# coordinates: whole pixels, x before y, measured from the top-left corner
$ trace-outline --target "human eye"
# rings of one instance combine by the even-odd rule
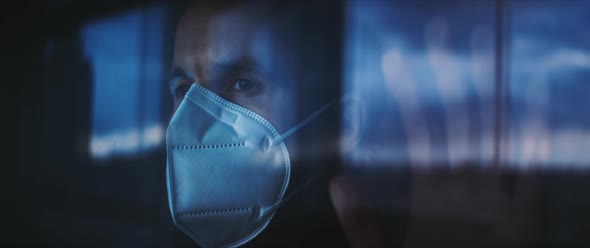
[[[235,78],[234,84],[232,88],[234,90],[242,92],[246,92],[251,90],[255,87],[253,82],[248,79],[242,78],[237,78],[236,80]]]
[[[257,80],[249,78],[243,77],[237,77],[233,79],[232,79],[230,83],[230,92],[235,94],[249,96],[253,96],[257,95],[262,92],[263,88],[263,85]]]
[[[171,94],[176,102],[179,102],[184,99],[184,97],[190,88],[193,83],[195,82],[192,76],[188,73],[181,67],[175,65],[168,74],[168,78],[169,88]]]
[[[176,100],[182,100],[194,82],[192,79],[184,77],[176,77],[178,78],[173,78],[170,83],[170,89],[173,96]]]

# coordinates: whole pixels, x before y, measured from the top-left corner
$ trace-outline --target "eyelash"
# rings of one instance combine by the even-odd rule
[[[239,76],[232,77],[228,82],[225,92],[232,94],[244,95],[249,96],[253,96],[259,94],[264,88],[262,83],[255,79],[251,79],[251,77]],[[171,80],[176,82],[172,93],[175,99],[183,99],[185,95],[188,91],[194,82],[191,78],[176,78]],[[233,88],[239,79],[249,80],[248,81],[253,84],[253,89],[249,92],[241,92],[233,89]]]
[[[246,75],[242,73],[238,73],[238,75],[234,75],[228,79],[226,88],[226,92],[230,92],[234,94],[250,96],[254,96],[259,94],[259,93],[263,91],[264,87],[264,84],[254,75],[250,75],[250,73],[245,73]],[[249,81],[252,85],[253,89],[248,92],[241,92],[233,89],[233,88],[240,79],[243,79]]]

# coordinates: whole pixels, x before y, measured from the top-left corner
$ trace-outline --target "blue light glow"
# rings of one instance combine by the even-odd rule
[[[452,166],[463,161],[476,161],[489,165],[494,156],[494,137],[496,76],[496,16],[499,10],[493,1],[453,2],[453,8],[447,8],[447,3],[432,1],[414,3],[381,1],[351,1],[348,8],[344,91],[356,91],[364,98],[369,118],[379,116],[367,122],[363,139],[352,152],[345,153],[351,160],[366,164],[442,164]],[[539,167],[549,168],[588,167],[590,160],[590,117],[585,109],[590,103],[589,85],[590,71],[590,34],[589,23],[590,3],[581,1],[570,2],[548,1],[516,1],[506,5],[511,10],[502,12],[507,28],[502,33],[506,40],[501,44],[508,52],[504,61],[498,61],[505,67],[502,84],[507,86],[505,101],[508,110],[501,112],[507,123],[498,136],[502,163],[520,168]]]
[[[89,23],[82,29],[81,36],[83,37],[85,54],[91,61],[93,74],[92,125],[92,133],[90,143],[90,153],[95,158],[106,158],[112,155],[132,154],[160,146],[163,140],[163,130],[161,122],[161,92],[163,76],[163,40],[165,11],[163,6],[151,6]]]

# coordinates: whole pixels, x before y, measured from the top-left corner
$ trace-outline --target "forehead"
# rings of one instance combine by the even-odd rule
[[[271,59],[278,52],[273,44],[277,36],[277,22],[271,20],[268,7],[260,4],[256,5],[237,5],[214,9],[199,7],[192,7],[188,9],[178,26],[176,36],[174,59],[174,64],[185,67],[203,65],[226,64],[247,58],[256,62],[261,66],[266,68],[272,66]]]

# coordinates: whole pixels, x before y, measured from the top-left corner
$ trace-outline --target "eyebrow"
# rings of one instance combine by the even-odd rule
[[[246,56],[230,62],[217,62],[213,63],[215,68],[221,68],[223,72],[250,71],[257,71],[260,67],[259,63],[256,62],[252,57]],[[177,65],[172,65],[167,71],[166,75],[166,79],[169,80],[180,77],[191,78],[192,76],[187,73],[183,68]]]
[[[249,56],[245,56],[243,57],[229,61],[225,61],[213,62],[212,65],[213,70],[211,72],[212,74],[207,76],[214,79],[224,75],[242,73],[254,73],[261,74],[262,72],[258,70],[262,67],[256,60]],[[173,79],[195,79],[191,74],[184,70],[181,66],[173,65],[168,70],[166,74],[166,80],[171,93],[177,85],[179,81]]]
[[[224,73],[249,72],[256,72],[260,70],[260,65],[257,61],[250,57],[246,56],[232,61],[226,62],[220,62],[214,63],[214,67],[216,71],[220,69],[220,71]]]

